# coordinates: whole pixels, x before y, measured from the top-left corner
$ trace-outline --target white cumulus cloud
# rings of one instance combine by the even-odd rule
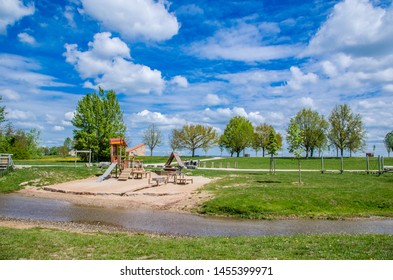
[[[178,33],[180,26],[176,18],[173,14],[168,12],[168,8],[167,1],[142,0],[81,0],[85,12],[92,17],[99,21],[107,29],[121,34],[123,38],[130,40],[146,40],[161,41],[169,39]]]
[[[160,93],[164,90],[165,83],[161,76],[161,72],[157,70],[153,70],[147,66],[133,63],[131,60],[130,50],[126,44],[119,38],[111,38],[112,36],[110,32],[96,33],[93,42],[89,42],[87,51],[79,51],[76,44],[65,44],[66,52],[64,53],[67,62],[74,65],[82,78],[88,79],[92,79],[93,83],[89,80],[84,85],[95,88],[99,85],[105,89],[113,89],[120,92],[132,94],[135,93],[149,93],[151,92]]]
[[[24,17],[25,16],[31,15],[35,12],[34,5],[32,4],[28,5],[24,5],[23,1],[17,0],[0,0],[0,35],[2,34],[6,34],[7,32],[7,26],[12,25],[17,21]]]
[[[303,55],[322,55],[329,52],[343,52],[358,56],[371,55],[376,55],[392,51],[390,47],[393,42],[393,31],[390,27],[393,23],[393,9],[384,9],[380,7],[376,7],[368,0],[346,0],[335,5],[332,13],[328,19],[321,27],[317,33],[310,42],[308,47]]]
[[[31,45],[35,45],[36,43],[36,42],[35,38],[27,33],[23,32],[18,34],[18,38],[20,42],[25,43]]]
[[[189,84],[187,79],[185,77],[181,76],[177,75],[179,76],[175,76],[170,82],[172,84],[174,84],[178,86],[183,88],[187,88]]]

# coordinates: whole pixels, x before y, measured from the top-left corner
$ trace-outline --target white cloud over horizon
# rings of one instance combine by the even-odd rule
[[[144,0],[132,0],[131,3],[127,0],[81,0],[84,10],[87,14],[101,22],[106,29],[120,33],[122,37],[128,40],[143,40],[162,41],[167,40],[177,34],[180,27],[176,17],[171,13],[168,12],[168,2],[164,1]]]

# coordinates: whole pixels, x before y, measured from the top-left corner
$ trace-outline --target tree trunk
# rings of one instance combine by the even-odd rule
[[[153,149],[151,147],[150,152],[150,156],[154,155],[153,154]]]
[[[235,152],[237,153],[237,157],[240,157],[240,152]]]
[[[262,147],[262,157],[265,157],[265,149],[266,148]]]
[[[195,148],[190,149],[192,150],[192,157],[194,157],[195,153]]]
[[[343,155],[344,149],[340,149],[341,158],[342,156],[343,158]]]
[[[301,183],[301,170],[300,157],[298,159],[298,166],[299,180],[299,186]]]

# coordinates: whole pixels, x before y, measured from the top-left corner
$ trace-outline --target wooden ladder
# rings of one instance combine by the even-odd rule
[[[120,181],[127,181],[130,175],[132,168],[124,168],[118,179]]]

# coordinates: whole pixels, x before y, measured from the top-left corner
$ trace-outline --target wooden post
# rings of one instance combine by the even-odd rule
[[[203,162],[203,167],[206,168],[206,161]]]
[[[378,174],[381,174],[381,158],[379,154],[378,157]]]
[[[324,174],[325,171],[324,166],[324,159],[322,155],[321,160],[321,174]]]
[[[230,168],[230,162],[227,162],[226,164],[226,168]]]
[[[211,168],[214,168],[214,162],[211,162]]]
[[[370,173],[369,164],[369,157],[366,153],[366,173],[369,174]]]
[[[219,162],[219,168],[222,168],[222,162]]]
[[[341,166],[340,173],[342,174],[344,171],[344,166],[343,168],[344,163],[343,160],[343,156],[341,156]]]
[[[234,164],[234,168],[237,169],[238,167],[238,162],[235,162]]]

